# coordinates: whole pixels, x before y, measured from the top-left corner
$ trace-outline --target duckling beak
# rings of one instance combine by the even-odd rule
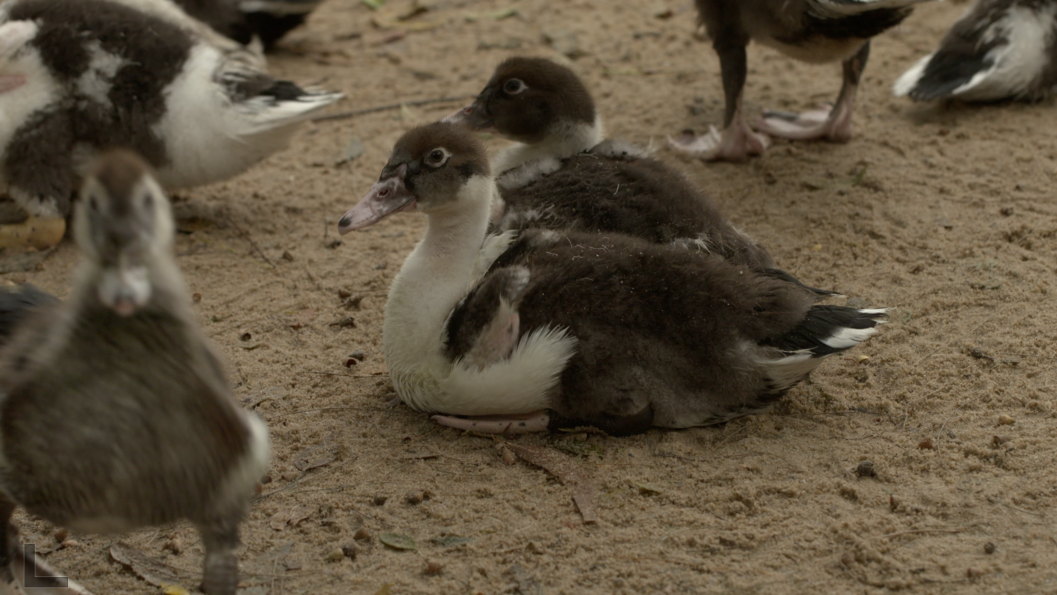
[[[151,288],[146,267],[132,267],[120,266],[113,269],[104,270],[98,287],[99,300],[106,306],[122,317],[128,317],[134,314],[150,300]]]
[[[494,125],[494,120],[486,114],[481,100],[476,100],[471,105],[461,108],[445,118],[442,121],[478,131],[495,132]]]
[[[402,174],[406,172],[406,165],[402,165],[395,175],[379,181],[374,184],[364,198],[355,206],[346,212],[339,221],[339,233],[343,235],[351,231],[372,225],[392,214],[415,207],[416,201],[415,197],[406,187]]]

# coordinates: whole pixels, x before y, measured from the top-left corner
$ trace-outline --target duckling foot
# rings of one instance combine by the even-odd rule
[[[805,140],[822,139],[840,143],[848,142],[852,136],[852,110],[848,102],[840,102],[836,106],[830,105],[798,114],[778,111],[767,111],[756,123],[756,128],[773,136],[795,140]]]
[[[702,159],[708,161],[718,160],[735,161],[746,161],[750,156],[762,154],[771,143],[766,135],[754,133],[747,125],[735,123],[721,133],[716,127],[710,125],[709,132],[703,135],[697,136],[691,130],[687,130],[675,137],[668,137],[668,142],[672,147],[683,151],[700,154]]]
[[[435,415],[431,418],[441,425],[465,431],[472,431],[489,434],[517,434],[547,431],[550,420],[549,414],[545,410],[526,414],[503,416],[484,416],[462,417],[442,415]]]

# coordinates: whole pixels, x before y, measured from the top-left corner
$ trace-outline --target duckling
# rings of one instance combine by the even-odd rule
[[[848,142],[852,136],[852,114],[861,76],[869,56],[871,38],[900,23],[911,13],[913,5],[931,0],[694,0],[701,20],[719,57],[725,98],[724,129],[721,133],[712,126],[707,134],[695,137],[691,132],[669,139],[673,147],[698,153],[706,160],[744,161],[751,155],[762,154],[769,145],[767,134],[792,139],[823,139],[835,142]],[[778,50],[796,59],[813,63],[841,61],[843,66],[843,85],[834,106],[799,114],[768,111],[755,125],[762,134],[753,131],[746,120],[742,108],[743,89],[747,74],[746,47],[751,39]]]
[[[444,120],[476,130],[489,130],[517,143],[498,153],[491,163],[500,193],[493,207],[491,225],[499,231],[539,228],[624,233],[656,243],[677,243],[687,247],[700,248],[757,269],[775,269],[774,261],[765,248],[730,223],[709,197],[677,171],[632,144],[614,139],[605,140],[602,122],[590,92],[573,70],[545,58],[513,57],[501,63],[475,101]]]
[[[87,174],[74,214],[74,237],[82,256],[68,301],[41,308],[15,329],[15,335],[0,353],[0,544],[10,541],[10,517],[17,504],[55,524],[80,532],[113,533],[188,519],[197,527],[205,549],[203,588],[208,595],[236,594],[238,527],[248,511],[256,482],[268,470],[269,434],[262,420],[236,405],[220,359],[197,326],[189,298],[172,251],[174,228],[170,205],[146,162],[130,152],[106,152]],[[0,548],[0,587],[20,592],[13,576],[10,551]]]
[[[156,168],[156,179],[168,189],[192,187],[232,177],[286,146],[299,124],[313,113],[343,97],[340,93],[307,91],[290,82],[277,80],[265,73],[263,56],[219,35],[166,0],[8,0],[0,13],[0,187],[31,215],[53,218],[69,215],[71,197],[93,155],[114,146],[133,148]]]
[[[380,177],[364,199],[341,218],[338,232],[349,233],[402,210],[417,209],[427,216],[427,230],[393,281],[385,308],[383,345],[391,378],[401,399],[416,410],[440,413],[439,423],[487,431],[520,431],[591,425],[615,435],[643,432],[652,426],[679,428],[715,423],[766,408],[830,355],[849,349],[874,334],[886,310],[814,305],[816,296],[801,286],[763,274],[724,259],[622,235],[531,229],[520,234],[494,261],[481,279],[474,280],[474,270],[488,227],[490,205],[496,189],[484,148],[468,130],[443,121],[411,130],[398,141]],[[493,416],[483,421],[456,416]]]
[[[309,14],[321,4],[323,0],[174,0],[191,16],[206,23],[219,33],[244,45],[249,44],[256,38],[262,42],[266,50],[270,50],[286,33],[303,24]]]
[[[909,95],[915,102],[951,98],[975,102],[985,102],[1009,99],[1039,101],[1052,94],[1057,82],[1057,0],[979,0],[951,28],[941,42],[938,50],[922,59],[901,76],[893,86],[895,96]]]

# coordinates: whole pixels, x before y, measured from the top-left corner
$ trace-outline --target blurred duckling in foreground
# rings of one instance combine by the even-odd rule
[[[792,139],[823,139],[836,142],[848,142],[852,136],[852,116],[861,77],[869,56],[871,38],[899,24],[911,13],[913,5],[930,0],[695,0],[700,20],[712,40],[713,47],[719,57],[725,101],[724,128],[720,133],[714,126],[704,135],[695,137],[692,133],[685,133],[669,141],[674,147],[701,154],[703,159],[741,161],[764,152],[769,144],[767,134]],[[769,111],[754,124],[762,134],[753,131],[745,117],[742,104],[743,92],[748,70],[746,49],[751,39],[799,60],[812,63],[840,61],[843,66],[843,83],[835,105],[799,114]]]
[[[110,147],[128,147],[140,153],[156,170],[156,178],[167,189],[192,187],[230,178],[285,147],[300,124],[316,111],[340,99],[342,94],[309,91],[267,75],[262,54],[217,34],[167,0],[7,0],[0,7],[0,194],[6,193],[32,217],[61,218],[70,213],[70,201],[91,158]]]
[[[621,235],[528,230],[510,243],[478,281],[474,272],[488,226],[490,204],[497,191],[483,147],[468,130],[443,122],[410,130],[397,143],[379,179],[364,199],[339,220],[340,233],[363,228],[401,210],[418,209],[428,217],[426,234],[406,260],[391,287],[385,309],[383,344],[389,373],[399,395],[413,409],[444,414],[435,418],[444,425],[480,431],[518,432],[590,425],[615,435],[644,432],[652,426],[679,428],[717,423],[766,408],[807,375],[826,357],[850,348],[872,336],[885,317],[885,310],[813,305],[817,296],[799,285],[763,275],[719,257]],[[454,416],[498,416],[473,420]]]
[[[41,304],[39,299],[28,300],[32,308],[0,353],[0,528],[0,543],[10,542],[10,517],[17,504],[55,524],[80,532],[121,532],[188,519],[197,527],[205,549],[203,588],[208,595],[234,595],[238,583],[237,564],[238,527],[248,510],[257,480],[268,470],[269,434],[262,420],[236,405],[221,362],[195,322],[186,288],[172,253],[173,223],[169,202],[144,161],[129,152],[107,152],[88,173],[75,211],[74,236],[82,255],[70,297],[62,304]],[[0,589],[13,582],[11,549],[0,549]],[[6,592],[21,593],[15,585]]]
[[[922,59],[899,78],[892,89],[897,97],[907,95],[917,101],[952,99],[975,102],[999,101],[1008,99],[1039,101],[1052,94],[1057,83],[1057,0],[979,0],[951,28],[941,42],[938,50]]]
[[[567,67],[543,58],[513,57],[501,63],[475,101],[444,120],[479,131],[491,131],[516,143],[498,152],[490,162],[500,193],[492,208],[491,228],[502,231],[536,228],[606,233],[618,232],[660,244],[674,243],[719,255],[733,262],[791,280],[791,276],[778,269],[767,249],[730,223],[711,198],[680,173],[631,143],[605,138],[602,121],[590,92],[576,74]],[[830,291],[818,290],[821,295],[833,295]]]

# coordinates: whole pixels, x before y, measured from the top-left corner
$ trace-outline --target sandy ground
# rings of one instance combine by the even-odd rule
[[[505,463],[495,441],[435,427],[426,415],[386,404],[394,396],[379,349],[386,287],[425,226],[421,215],[401,215],[336,242],[336,219],[366,192],[402,130],[453,111],[456,102],[392,110],[307,125],[289,149],[229,183],[178,194],[178,254],[205,330],[226,354],[238,396],[268,420],[275,445],[271,476],[244,529],[242,594],[581,593],[1037,593],[1057,591],[1054,460],[1057,208],[1053,199],[1056,113],[1053,105],[921,106],[890,97],[889,84],[914,60],[928,51],[965,6],[952,2],[923,6],[902,26],[875,40],[856,117],[857,136],[849,145],[777,143],[766,155],[747,164],[706,164],[663,149],[664,134],[720,122],[722,106],[718,61],[707,44],[695,39],[690,1],[432,0],[395,35],[394,17],[411,12],[411,0],[393,0],[379,13],[354,0],[329,0],[305,27],[289,35],[272,61],[276,74],[348,93],[335,112],[476,93],[498,61],[515,53],[555,55],[544,34],[578,36],[577,68],[595,92],[612,136],[659,147],[659,154],[710,191],[736,223],[769,246],[779,264],[815,286],[840,288],[859,304],[898,308],[881,333],[846,357],[830,360],[771,412],[711,428],[651,433],[623,440],[582,434],[523,437],[512,441],[567,456],[597,484],[598,523],[584,524],[565,485],[526,462]],[[840,67],[798,64],[768,49],[752,47],[746,107],[804,109],[836,96]],[[54,564],[99,593],[159,592],[109,556],[116,538],[79,535],[60,548],[49,525],[20,515],[24,535]],[[126,536],[133,549],[175,568],[184,587],[197,585],[202,551],[192,527],[180,525]],[[66,295],[76,250],[65,242],[34,271],[3,275]],[[417,549],[401,552],[380,543],[385,532],[412,538]],[[356,136],[366,151],[351,163],[336,164]],[[350,543],[358,551],[354,559],[329,553]],[[871,461],[876,476],[857,476],[860,462]],[[344,363],[358,350],[366,359],[347,369]],[[518,14],[495,21],[506,8]]]

